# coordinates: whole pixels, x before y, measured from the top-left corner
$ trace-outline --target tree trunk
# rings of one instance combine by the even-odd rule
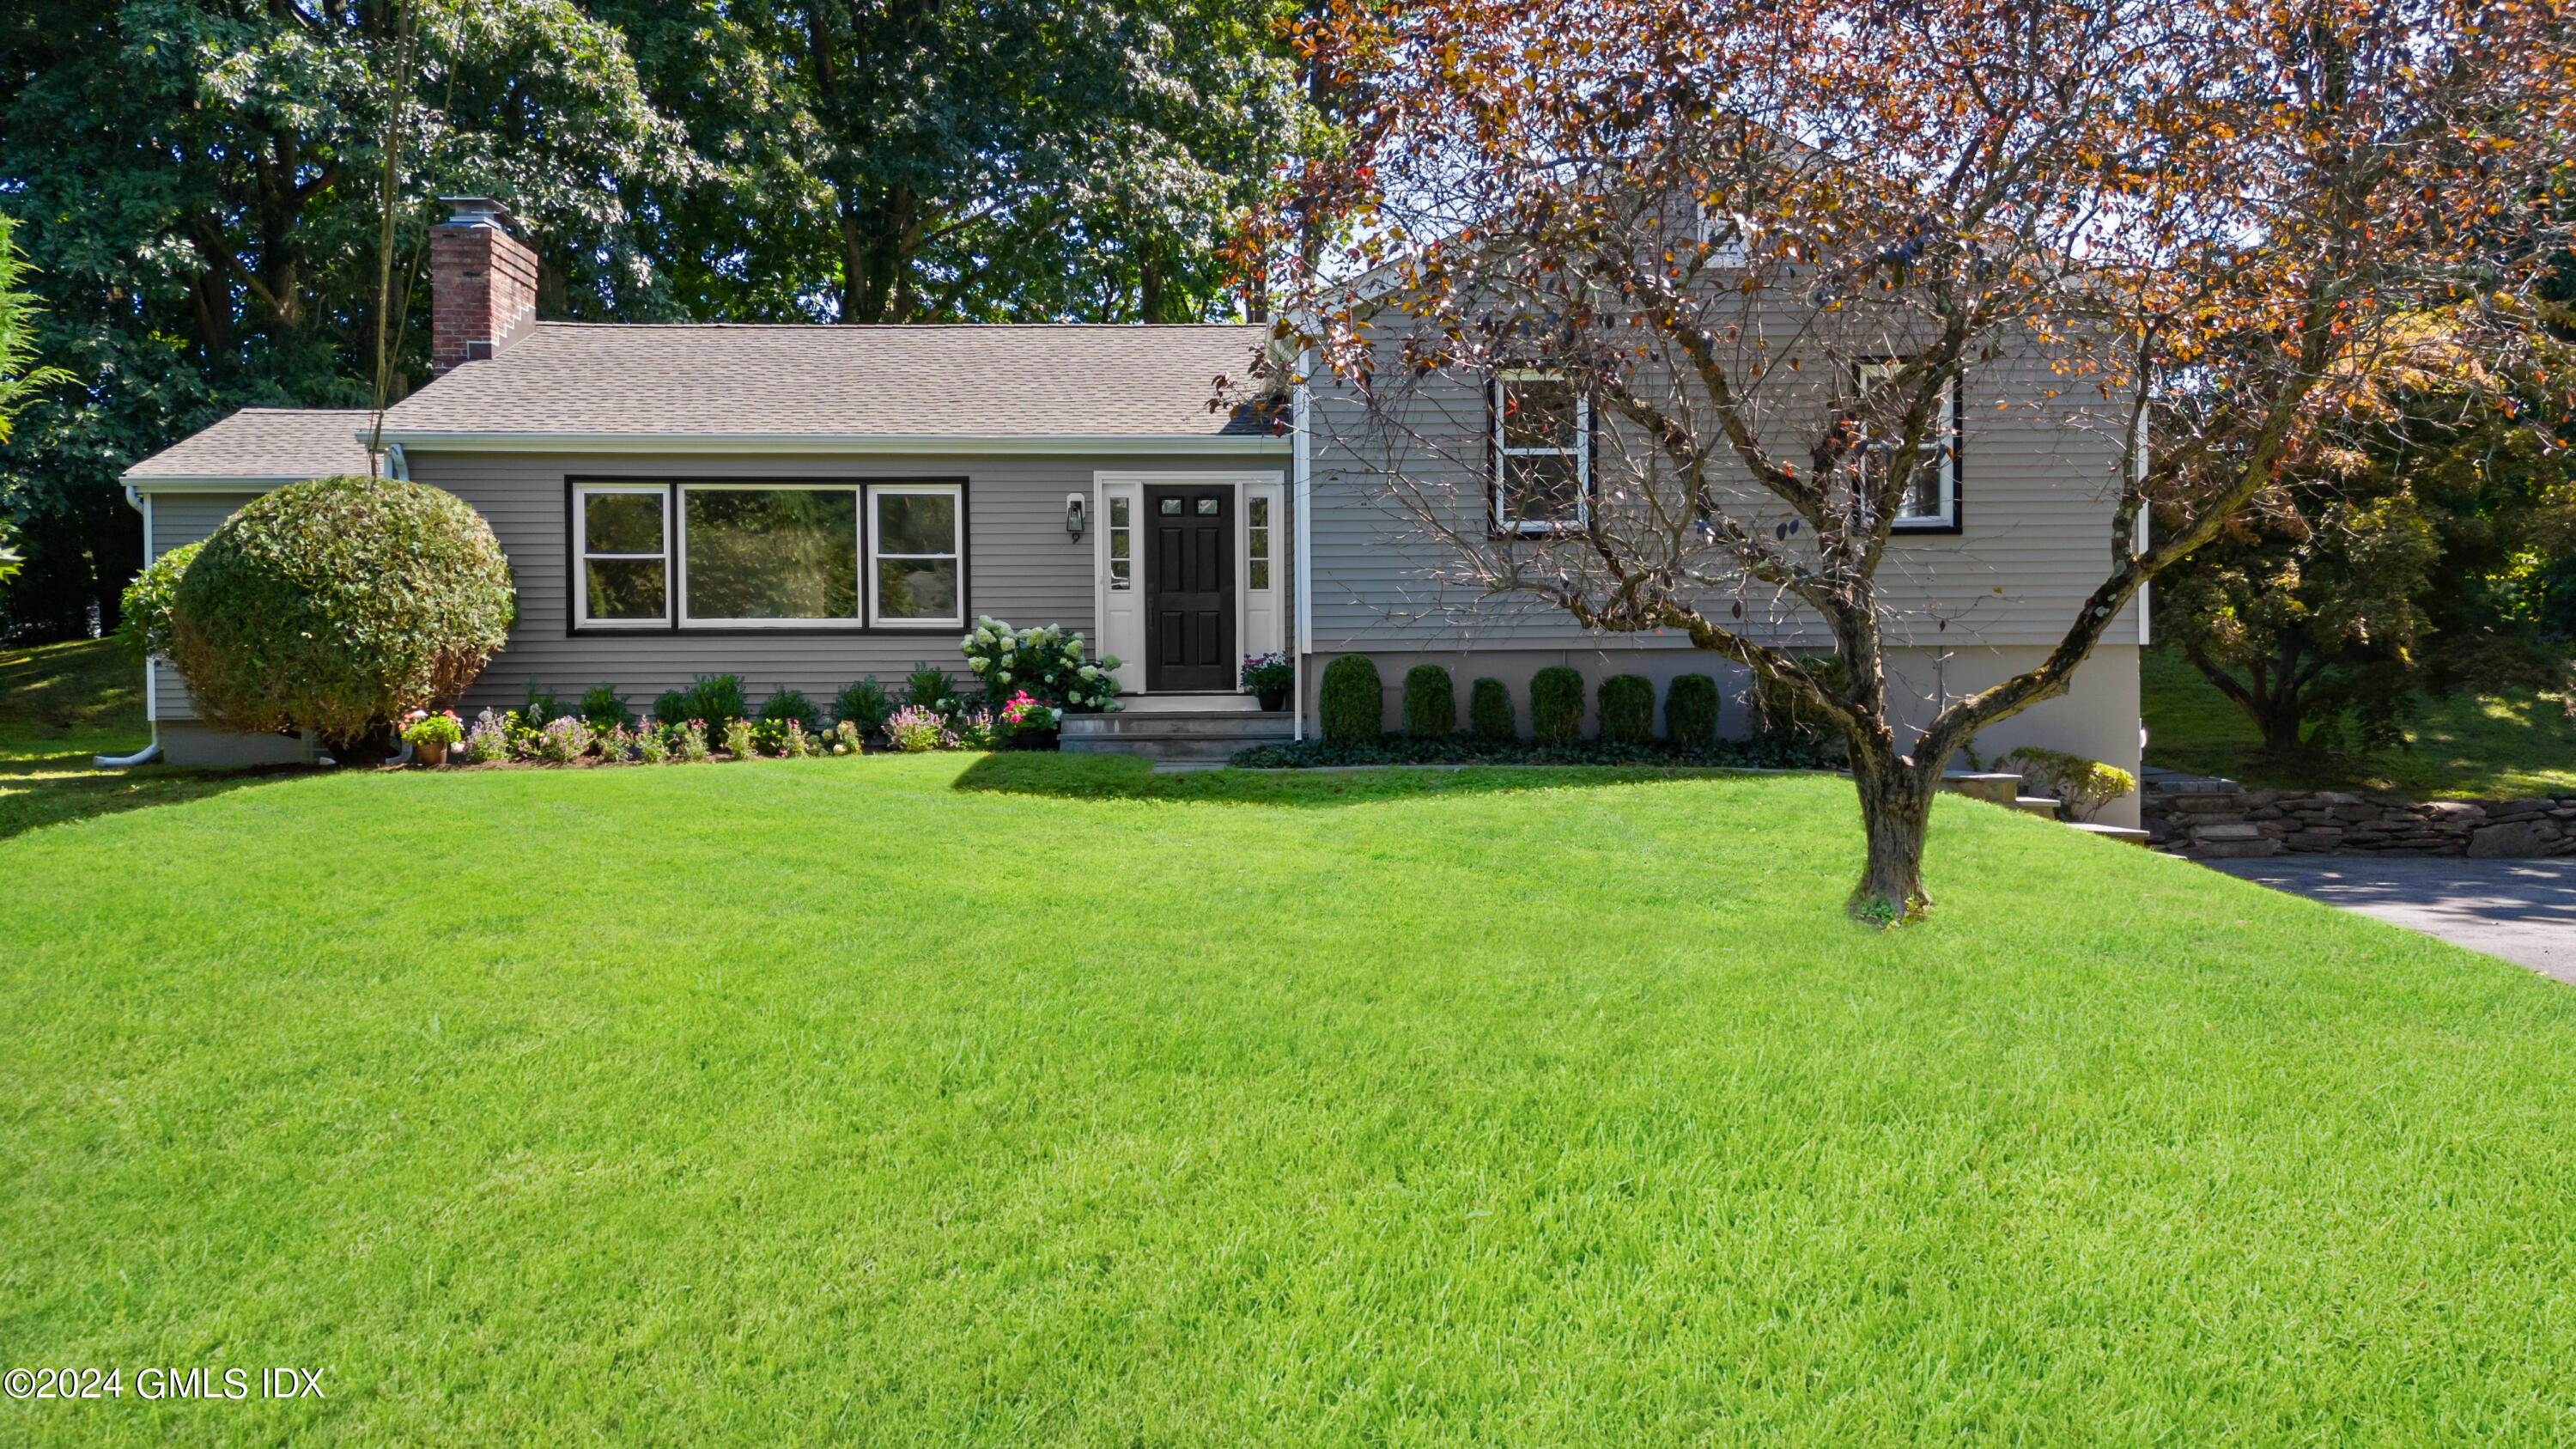
[[[1930,775],[1915,768],[1913,760],[1855,740],[1851,754],[1854,781],[1862,814],[1867,850],[1865,872],[1846,905],[1855,918],[1889,924],[1922,919],[1932,902],[1920,879],[1933,787]]]

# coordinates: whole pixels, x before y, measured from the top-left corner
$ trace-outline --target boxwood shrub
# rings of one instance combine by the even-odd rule
[[[1540,744],[1564,744],[1580,736],[1584,699],[1583,677],[1571,667],[1556,666],[1540,670],[1533,677],[1531,687],[1533,732]]]
[[[1319,716],[1325,739],[1337,743],[1375,742],[1380,736],[1383,716],[1383,687],[1373,661],[1364,655],[1339,656],[1326,667],[1319,688]]]
[[[806,734],[818,731],[821,723],[819,711],[801,692],[790,688],[778,687],[762,707],[759,716],[760,722],[776,731],[788,721],[794,721]]]
[[[251,501],[218,528],[180,578],[171,600],[171,654],[204,717],[228,729],[259,732],[309,728],[342,753],[361,741],[390,738],[391,724],[409,710],[459,696],[502,646],[515,616],[515,591],[506,558],[490,528],[470,506],[446,491],[402,480],[339,476],[287,485]]]
[[[1403,732],[1409,737],[1439,739],[1455,732],[1457,715],[1454,683],[1451,675],[1444,667],[1434,664],[1421,664],[1410,669],[1405,677],[1402,699]]]
[[[603,731],[612,727],[632,727],[636,722],[637,716],[627,706],[625,698],[611,684],[600,684],[589,689],[582,696],[577,713],[596,729]]]
[[[1507,686],[1496,678],[1479,678],[1471,684],[1469,711],[1471,736],[1480,743],[1497,743],[1513,741],[1518,737],[1514,708]]]
[[[1715,740],[1719,718],[1720,696],[1716,680],[1710,675],[1690,674],[1675,677],[1668,686],[1664,709],[1667,739],[1675,749],[1706,747]]]
[[[874,676],[870,675],[860,681],[843,687],[835,696],[835,721],[853,724],[864,735],[874,735],[894,713],[894,703]]]
[[[1606,678],[1599,687],[1600,737],[1607,742],[1625,744],[1644,744],[1653,738],[1654,689],[1651,681],[1643,676],[1628,674]]]

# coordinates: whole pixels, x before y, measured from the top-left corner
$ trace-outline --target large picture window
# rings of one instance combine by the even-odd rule
[[[1944,387],[1936,408],[1936,416],[1924,437],[1924,448],[1901,496],[1893,528],[1910,532],[1956,532],[1960,526],[1960,493],[1959,436],[1961,420],[1956,379]],[[1904,364],[1902,358],[1859,363],[1855,370],[1858,384],[1865,391],[1897,373]],[[1874,445],[1873,457],[1887,450],[1885,445]]]
[[[1491,384],[1493,478],[1491,482],[1493,525],[1504,533],[1543,534],[1581,530],[1589,525],[1591,430],[1589,401],[1562,375],[1528,370],[1498,373]]]
[[[826,487],[683,486],[684,623],[770,623],[860,622],[858,595],[858,489]]]
[[[583,629],[944,627],[962,622],[964,611],[964,489],[957,483],[728,482],[578,483],[572,489],[577,575],[573,624]]]
[[[963,623],[960,596],[960,494],[951,487],[876,487],[870,493],[874,513],[871,556],[876,619],[885,624],[952,625]]]
[[[658,487],[585,487],[576,491],[577,523],[580,540],[580,586],[576,591],[578,618],[582,624],[609,627],[654,626],[668,620],[668,490]]]

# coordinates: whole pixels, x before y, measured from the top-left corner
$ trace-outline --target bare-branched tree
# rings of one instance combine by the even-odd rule
[[[1299,299],[1284,330],[1361,399],[1393,502],[1439,542],[1443,584],[1551,607],[1602,632],[1672,631],[1778,682],[1846,735],[1869,845],[1853,912],[1890,921],[1929,907],[1920,867],[1931,800],[1947,761],[1976,732],[2057,695],[2145,584],[2265,496],[2279,470],[2322,445],[2343,409],[2433,330],[2451,347],[2511,350],[2523,336],[2536,263],[2566,244],[2558,208],[2576,81],[2566,29],[2551,11],[2507,3],[1965,0],[1931,7],[1852,0],[1605,0],[1577,7],[1438,0],[1392,7],[1345,0],[1302,32],[1311,62],[1352,100],[1351,149],[1302,178],[1276,212],[1274,294]],[[2098,498],[2100,576],[2043,662],[1906,725],[1890,694],[1887,648],[1919,619],[1957,608],[1959,591],[1903,562],[1908,528],[1939,523],[1969,390],[2071,440],[2063,486]],[[1333,216],[1346,243],[1323,272],[1295,265],[1297,229]],[[1498,431],[1441,416],[1440,395],[1496,399]],[[1831,665],[1783,640],[1830,639]]]

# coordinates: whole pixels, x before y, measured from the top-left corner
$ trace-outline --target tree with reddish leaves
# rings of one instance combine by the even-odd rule
[[[2354,401],[2405,367],[2420,339],[2501,354],[2526,340],[2538,263],[2566,245],[2560,196],[2576,91],[2568,29],[2550,9],[2512,4],[2225,0],[1967,0],[1929,7],[1848,0],[1609,1],[1576,7],[1448,0],[1387,6],[1343,0],[1302,31],[1308,62],[1346,99],[1346,148],[1302,174],[1261,231],[1289,344],[1364,400],[1396,502],[1441,548],[1439,573],[1483,597],[1541,603],[1601,632],[1674,631],[1787,687],[1846,736],[1869,847],[1852,912],[1894,922],[1930,907],[1920,868],[1931,799],[1951,755],[1977,732],[2057,695],[2146,583],[2263,501],[2283,471],[2333,445]],[[1902,520],[1944,455],[1962,382],[1978,371],[2024,379],[2013,396],[2104,458],[2100,490],[2099,579],[2041,663],[1900,727],[1885,666],[1903,592],[1881,577]],[[1462,492],[1487,485],[1420,420],[1432,387],[1522,370],[1565,379],[1600,419],[1592,502],[1573,526],[1498,530]],[[1832,639],[1828,668],[1745,623],[1746,601]],[[1297,235],[1323,215],[1343,241],[1321,268],[1298,266]]]

